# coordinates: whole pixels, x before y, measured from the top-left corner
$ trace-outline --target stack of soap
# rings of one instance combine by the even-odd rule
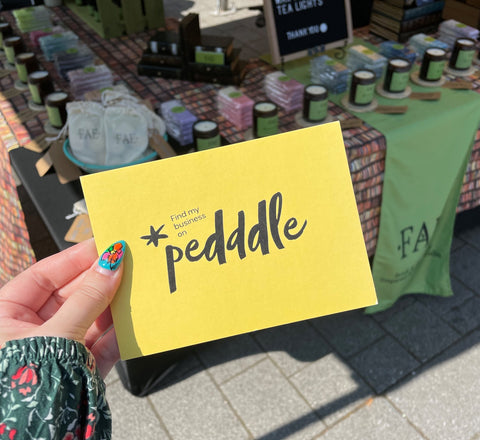
[[[253,125],[253,109],[254,101],[245,95],[237,88],[233,86],[229,86],[219,90],[217,100],[219,113],[235,125],[240,130],[245,130]]]
[[[60,26],[55,26],[52,28],[46,28],[30,32],[29,35],[31,41],[34,47],[39,47],[39,39],[42,37],[57,33],[60,33],[66,31]]]
[[[165,122],[168,135],[175,139],[181,146],[184,146],[193,143],[193,125],[198,119],[188,110],[184,106],[180,100],[172,100],[162,103],[160,107],[162,116]]]
[[[441,41],[427,35],[423,33],[419,33],[411,37],[408,42],[408,45],[416,52],[418,57],[422,59],[426,49],[433,47],[440,48],[448,51],[449,48],[447,44]]]
[[[372,70],[375,74],[377,79],[382,76],[384,68],[387,63],[387,58],[362,45],[354,45],[348,49],[346,65],[353,71],[363,69]]]
[[[438,39],[448,44],[450,48],[453,48],[455,41],[459,38],[467,38],[477,40],[479,36],[479,30],[470,26],[464,24],[453,19],[450,19],[443,22],[439,25],[439,30]]]
[[[58,52],[54,54],[54,59],[55,65],[59,74],[65,78],[67,78],[67,73],[72,70],[80,69],[93,64],[94,60],[94,54],[87,46],[83,44],[79,44],[78,47],[74,47],[66,50],[67,51]]]
[[[72,92],[76,99],[83,99],[85,93],[89,91],[101,89],[113,86],[113,76],[111,71],[106,65],[102,64],[103,65],[88,66],[84,68],[72,70],[68,71],[67,76],[70,82]]]
[[[380,49],[379,53],[389,59],[396,58],[401,58],[406,59],[412,64],[416,61],[416,52],[409,48],[409,47],[392,40],[388,41],[385,41],[380,44]]]
[[[297,81],[289,77],[282,72],[277,71],[266,75],[265,80],[265,88],[266,94],[270,100],[283,108],[286,113],[302,108],[303,103],[303,94],[304,86]]]
[[[63,52],[71,48],[77,47],[78,43],[78,36],[71,31],[66,31],[64,32],[56,33],[39,38],[39,43],[42,50],[45,56],[48,61],[52,61],[55,53],[59,52]]]
[[[21,32],[24,33],[47,28],[51,28],[52,24],[49,11],[45,6],[38,6],[34,7],[30,7],[18,9],[13,11],[13,15],[16,19],[16,23]]]
[[[314,84],[320,84],[326,87],[330,93],[335,94],[343,93],[347,90],[349,79],[351,72],[349,68],[337,61],[331,58],[327,55],[322,55],[312,59],[310,64],[311,76],[311,82]]]

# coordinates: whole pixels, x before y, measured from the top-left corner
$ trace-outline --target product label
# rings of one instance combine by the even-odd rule
[[[172,107],[170,111],[173,113],[182,113],[186,110],[185,107],[181,106],[176,106]]]
[[[432,61],[430,62],[428,67],[426,79],[430,81],[436,81],[440,80],[442,75],[445,63],[444,59],[441,61]]]
[[[309,106],[308,119],[314,121],[319,121],[323,120],[327,116],[328,104],[328,100],[324,99],[326,100],[318,101],[310,101]]]
[[[19,79],[23,82],[26,83],[28,82],[28,73],[25,64],[16,64],[16,67]]]
[[[460,50],[458,53],[457,59],[455,64],[455,68],[458,69],[469,69],[472,64],[475,50]]]
[[[209,139],[204,139],[198,138],[196,139],[196,143],[197,149],[200,151],[215,148],[221,145],[220,135],[219,134]]]
[[[373,99],[375,84],[366,85],[362,85],[358,84],[356,86],[355,98],[355,102],[352,104],[361,105],[365,105],[370,103]]]
[[[409,72],[393,72],[391,79],[390,86],[388,91],[393,92],[403,92],[405,89],[407,85],[409,78]]]
[[[63,126],[59,109],[55,107],[47,106],[46,105],[47,115],[48,113],[48,118],[52,126],[56,128],[59,128]]]
[[[15,62],[15,55],[14,48],[12,47],[7,47],[5,46],[4,48],[6,56],[7,59],[10,64],[14,64]]]
[[[196,51],[198,52],[195,52],[195,62],[200,63],[210,64],[221,65],[225,64],[225,57],[223,52],[200,51]]]
[[[278,134],[278,115],[268,117],[257,117],[257,131],[256,136],[261,137]]]
[[[35,104],[41,105],[43,104],[42,101],[40,94],[39,89],[36,85],[30,84],[29,85],[29,89],[32,96],[32,99]]]

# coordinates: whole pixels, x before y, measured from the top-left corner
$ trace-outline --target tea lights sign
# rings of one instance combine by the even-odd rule
[[[352,24],[350,6],[350,2],[346,0],[264,0],[264,8],[272,60],[275,65],[281,62],[314,54],[332,48],[342,46],[352,41]]]

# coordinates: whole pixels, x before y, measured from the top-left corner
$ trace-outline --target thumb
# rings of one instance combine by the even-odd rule
[[[122,261],[125,254],[126,245],[124,241],[118,241],[105,250],[100,256],[98,260],[86,273],[79,287],[65,302],[50,320],[44,324],[43,329],[46,334],[59,336],[84,342],[86,332],[108,306],[112,300],[119,286],[123,271]]]

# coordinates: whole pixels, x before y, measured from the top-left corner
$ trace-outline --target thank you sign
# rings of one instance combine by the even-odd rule
[[[343,45],[352,39],[352,31],[350,7],[349,0],[264,0],[264,8],[272,58],[274,63],[278,64],[282,59],[287,60],[317,53],[324,50]]]

